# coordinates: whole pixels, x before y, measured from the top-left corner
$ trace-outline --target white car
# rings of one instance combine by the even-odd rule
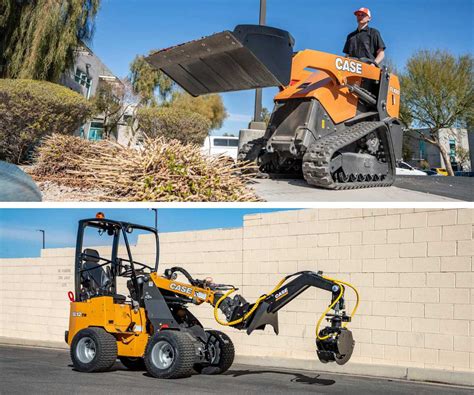
[[[418,170],[414,168],[406,162],[401,161],[397,163],[396,170],[396,175],[413,175],[426,176],[428,175],[424,172],[420,170]]]
[[[202,152],[206,154],[211,156],[218,155],[225,155],[237,160],[238,150],[238,144],[239,138],[234,136],[207,136],[202,147]]]

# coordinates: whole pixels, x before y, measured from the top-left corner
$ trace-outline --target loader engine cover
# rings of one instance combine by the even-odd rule
[[[316,341],[318,357],[322,363],[335,362],[340,365],[347,363],[352,355],[355,343],[351,331],[341,327],[340,333],[333,337],[332,336],[324,340],[317,339]],[[334,330],[330,328],[325,328],[320,332],[320,336],[323,337]]]
[[[289,84],[290,79],[294,40],[288,31],[267,26],[253,25],[237,25],[233,31],[226,31],[152,53],[146,59],[152,67],[162,71],[193,96],[207,94],[277,86],[285,86]]]

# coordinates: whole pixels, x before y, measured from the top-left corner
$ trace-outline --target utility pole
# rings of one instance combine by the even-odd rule
[[[42,249],[45,249],[45,230],[41,229],[36,230],[39,232],[42,232]]]
[[[255,98],[254,117],[254,121],[257,122],[261,122],[262,120],[262,90],[261,88],[257,88],[255,92]],[[259,26],[260,25],[265,25],[266,23],[266,0],[260,0]]]
[[[148,209],[154,211],[154,226],[155,230],[158,230],[157,226],[158,224],[158,209],[154,208],[150,208],[152,209]]]

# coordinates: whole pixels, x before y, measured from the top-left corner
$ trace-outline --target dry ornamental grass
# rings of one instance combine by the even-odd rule
[[[100,188],[106,192],[105,200],[114,201],[191,201],[195,202],[230,201],[238,202],[247,201],[258,201],[257,196],[245,186],[252,176],[248,170],[251,165],[237,165],[229,158],[221,156],[217,157],[204,156],[197,145],[184,145],[176,140],[166,141],[162,138],[146,140],[143,147],[139,149],[125,147],[110,141],[91,142],[80,138],[56,134],[46,138],[38,150],[33,175],[37,181],[51,181],[68,186],[84,188]]]

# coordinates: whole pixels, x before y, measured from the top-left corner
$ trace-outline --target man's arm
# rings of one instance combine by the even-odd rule
[[[379,65],[383,60],[385,56],[385,52],[384,49],[380,49],[377,51],[377,55],[374,61]]]
[[[379,65],[383,60],[385,56],[385,49],[386,47],[384,42],[381,36],[379,31],[377,29],[373,29],[372,31],[374,36],[373,37],[373,44],[376,50],[376,56],[374,61]]]

